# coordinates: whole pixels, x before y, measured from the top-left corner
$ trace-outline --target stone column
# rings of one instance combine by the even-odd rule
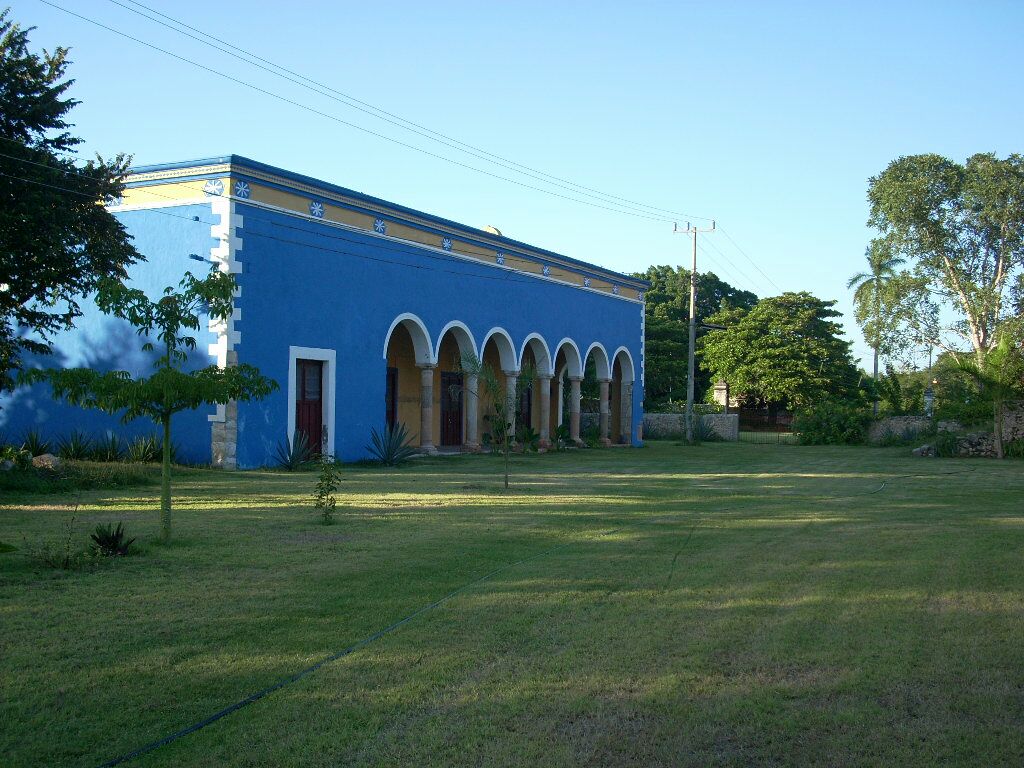
[[[468,450],[475,451],[479,449],[478,430],[478,375],[465,374],[466,429],[464,445]]]
[[[714,384],[714,393],[713,397],[715,403],[724,406],[724,412],[729,413],[729,387],[727,382],[723,381],[719,381]]]
[[[540,390],[540,418],[539,443],[541,448],[547,448],[551,446],[550,435],[550,404],[551,384],[552,376],[539,373],[538,379]]]
[[[607,446],[611,444],[609,437],[610,429],[610,379],[599,379],[600,389],[600,398],[599,402],[600,418],[600,441],[602,445]]]
[[[519,404],[516,391],[517,383],[518,371],[503,371],[506,382],[506,394],[505,398],[508,411],[507,416],[507,420],[510,426],[510,443],[515,443],[516,425],[516,417]]]
[[[581,443],[580,434],[580,421],[581,387],[582,377],[574,377],[570,376],[570,395],[569,399],[570,413],[570,439],[577,444]]]
[[[431,453],[436,451],[432,436],[434,384],[434,374],[435,366],[431,364],[419,366],[421,370],[421,412],[420,447],[424,452]]]
[[[624,382],[621,387],[620,404],[620,432],[624,439],[625,444],[631,445],[633,437],[632,432],[632,424],[633,384]]]

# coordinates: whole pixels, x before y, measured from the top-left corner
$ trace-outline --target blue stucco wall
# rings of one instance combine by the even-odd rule
[[[642,304],[493,268],[352,231],[338,229],[239,203],[242,271],[239,277],[241,318],[234,327],[240,332],[239,361],[251,364],[280,383],[280,390],[261,402],[239,404],[238,466],[263,466],[287,432],[289,345],[333,349],[337,352],[336,419],[333,428],[336,454],[343,460],[363,459],[371,430],[384,428],[385,336],[396,316],[410,312],[424,320],[436,348],[440,331],[449,321],[458,320],[470,327],[479,349],[488,330],[498,325],[508,331],[518,351],[529,333],[539,333],[553,354],[560,339],[571,337],[584,355],[592,342],[600,342],[611,356],[622,345],[629,350],[636,370],[633,423],[642,421],[641,354]]]
[[[192,205],[150,210],[127,211],[116,214],[134,239],[134,245],[148,260],[131,268],[132,286],[142,289],[152,298],[158,297],[166,286],[176,286],[187,270],[202,275],[209,266],[189,259],[189,253],[207,258],[214,243],[210,235],[210,225],[214,222],[209,205]],[[75,328],[54,338],[54,355],[27,358],[28,364],[40,366],[87,367],[99,370],[126,370],[135,375],[148,375],[152,370],[153,354],[142,353],[141,346],[145,342],[126,321],[99,313],[91,297],[80,302],[85,314],[76,321]],[[156,424],[147,419],[138,419],[123,425],[117,416],[70,406],[52,399],[47,385],[20,388],[0,398],[0,431],[8,441],[18,441],[30,428],[55,441],[77,429],[98,437],[113,431],[126,439],[157,432]],[[206,408],[195,411],[179,413],[172,421],[173,438],[182,461],[205,463],[210,462],[210,429],[208,417],[214,409]],[[208,345],[215,340],[204,319],[197,340],[197,350],[190,355],[189,366],[202,367],[212,362],[207,352]]]

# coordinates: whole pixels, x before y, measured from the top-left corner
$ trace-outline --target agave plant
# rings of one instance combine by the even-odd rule
[[[563,450],[568,446],[571,441],[571,433],[569,428],[566,424],[561,424],[556,427],[552,436],[552,446],[557,451]]]
[[[75,460],[82,460],[89,459],[93,454],[93,440],[86,434],[78,430],[74,430],[66,438],[61,438],[58,442],[58,454],[62,459]]]
[[[106,437],[96,440],[93,446],[92,456],[93,460],[100,462],[119,462],[125,457],[125,448],[123,443],[118,435],[114,433],[109,433]]]
[[[155,436],[150,435],[136,437],[128,446],[126,456],[127,461],[133,463],[152,463],[158,461],[161,457],[161,451]]]
[[[110,524],[97,526],[94,533],[90,537],[93,543],[91,547],[94,552],[104,557],[126,556],[136,538],[127,538],[122,522],[118,522],[116,528],[112,528]]]
[[[373,429],[371,436],[371,445],[366,446],[366,450],[378,460],[383,466],[400,466],[417,453],[417,449],[411,444],[405,425],[400,423],[395,425],[389,425],[382,435]]]
[[[33,457],[43,455],[51,452],[51,444],[50,440],[43,438],[39,431],[35,429],[30,429],[25,434],[22,440],[22,449],[31,453]]]
[[[279,443],[275,452],[275,459],[278,466],[288,471],[298,470],[308,465],[314,457],[306,432],[296,431],[291,442],[286,439]]]
[[[700,416],[695,414],[693,421],[693,437],[695,443],[708,442],[716,442],[721,440],[721,436],[717,432],[712,424],[705,420]]]

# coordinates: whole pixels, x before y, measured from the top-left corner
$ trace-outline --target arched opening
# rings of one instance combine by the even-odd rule
[[[476,357],[476,346],[471,333],[463,323],[454,320],[442,330],[437,343],[437,364],[434,376],[434,430],[439,447],[450,449],[475,446],[476,440],[468,420],[472,407],[466,408],[471,395],[466,392],[466,377],[463,371],[463,360]]]
[[[499,392],[489,392],[482,382],[478,384],[477,430],[482,439],[484,435],[492,433],[491,421],[494,413],[495,402],[505,405],[507,399],[510,383],[518,374],[519,366],[514,346],[508,333],[503,328],[493,328],[485,337],[480,349],[480,361],[493,372]]]
[[[610,445],[610,427],[611,423],[610,402],[611,364],[605,348],[596,341],[588,349],[584,364],[584,379],[582,387],[583,432],[591,436],[595,434],[602,445]]]
[[[570,338],[564,338],[558,343],[553,362],[554,378],[552,383],[554,404],[551,410],[551,420],[550,427],[552,435],[559,425],[565,425],[569,430],[570,440],[579,440],[580,414],[580,389],[583,372],[583,363],[578,346]]]
[[[385,340],[386,380],[384,409],[385,423],[391,426],[404,425],[411,439],[425,448],[432,448],[432,435],[429,430],[424,431],[422,418],[423,370],[432,370],[433,358],[430,338],[422,321],[414,315],[402,315],[393,322]]]
[[[631,444],[633,431],[633,392],[634,372],[632,359],[627,349],[620,347],[614,354],[609,396],[610,402],[610,441],[619,444]]]
[[[520,394],[519,407],[517,414],[517,422],[521,425],[529,425],[531,429],[538,433],[541,446],[547,448],[550,444],[550,426],[552,371],[551,357],[547,344],[539,334],[529,334],[523,343],[520,355],[520,370],[524,371],[528,369],[534,372],[531,385]]]

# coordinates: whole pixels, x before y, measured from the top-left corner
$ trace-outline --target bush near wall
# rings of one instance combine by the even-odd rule
[[[845,403],[825,401],[800,410],[794,416],[793,431],[797,433],[800,444],[815,445],[861,444],[865,442],[870,418],[868,412],[862,408]]]

